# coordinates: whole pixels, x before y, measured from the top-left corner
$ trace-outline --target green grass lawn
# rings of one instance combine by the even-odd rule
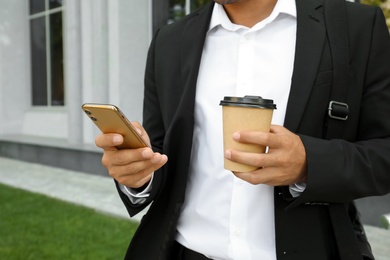
[[[44,260],[61,259],[97,259],[123,259],[129,242],[138,225],[128,220],[97,213],[93,210],[32,193],[2,185],[0,185],[0,259],[12,260],[19,259],[27,260],[32,259]]]

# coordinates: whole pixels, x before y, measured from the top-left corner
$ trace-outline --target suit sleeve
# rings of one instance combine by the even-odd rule
[[[340,203],[348,202],[362,197],[383,195],[390,192],[390,39],[382,11],[377,7],[372,19],[371,38],[368,57],[366,59],[365,71],[359,71],[363,74],[364,82],[361,96],[359,116],[354,140],[350,141],[339,139],[325,140],[304,135],[300,135],[307,152],[308,173],[307,186],[303,194],[292,203],[296,205],[311,202]],[[350,91],[348,95],[359,95]]]

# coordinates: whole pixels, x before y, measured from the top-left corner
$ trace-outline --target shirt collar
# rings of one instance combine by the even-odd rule
[[[222,5],[215,3],[210,23],[209,31],[216,27],[221,26],[226,29],[231,31],[235,31],[244,26],[233,24],[228,17]],[[266,20],[270,19],[269,23],[270,22],[275,19],[278,15],[283,13],[291,16],[295,18],[297,16],[295,0],[278,0],[276,4],[274,9],[268,18],[264,19]]]

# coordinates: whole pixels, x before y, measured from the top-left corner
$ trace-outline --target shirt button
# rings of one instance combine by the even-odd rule
[[[239,237],[241,234],[239,230],[237,230],[234,232],[235,236]]]

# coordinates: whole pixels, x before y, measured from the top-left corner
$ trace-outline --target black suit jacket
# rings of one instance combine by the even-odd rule
[[[356,220],[355,206],[350,202],[361,197],[387,194],[390,190],[390,41],[381,9],[347,3],[351,76],[349,81],[347,102],[350,107],[349,117],[338,139],[324,140],[327,111],[332,80],[332,62],[323,14],[323,4],[321,0],[297,0],[297,36],[295,61],[291,89],[284,127],[300,135],[307,153],[308,171],[307,189],[297,200],[285,196],[284,187],[275,187],[276,246],[278,259],[337,259],[337,249],[326,203],[346,203],[350,210],[352,222]],[[150,137],[154,149],[168,155],[169,161],[162,169],[155,173],[152,194],[144,205],[132,205],[127,197],[120,194],[131,216],[136,214],[152,201],[150,209],[144,217],[129,247],[126,258],[147,260],[170,259],[169,252],[174,240],[177,222],[184,199],[190,161],[194,120],[194,102],[198,72],[203,46],[213,7],[212,3],[177,22],[161,28],[154,37],[149,50],[145,78],[144,113],[144,125]]]

